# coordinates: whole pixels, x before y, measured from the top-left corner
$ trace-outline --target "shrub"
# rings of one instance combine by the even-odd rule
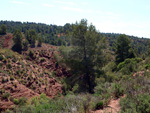
[[[14,77],[12,76],[10,76],[10,80],[13,81],[14,79]]]
[[[128,97],[121,99],[120,105],[121,103],[121,108],[122,112],[130,112],[134,113],[132,112],[136,113],[134,112],[141,113],[150,113],[150,95],[147,93],[143,94],[140,94],[136,95],[133,97],[132,98]]]
[[[4,79],[6,78],[2,78],[2,83],[8,82],[8,78]]]
[[[31,59],[35,58],[34,53],[34,51],[30,50],[29,53],[30,58],[33,58]]]
[[[41,94],[39,98],[37,97],[33,97],[29,103],[28,105],[23,106],[19,106],[19,108],[16,108],[12,111],[16,112],[25,113],[50,113],[48,112],[55,113],[78,113],[89,112],[91,102],[98,103],[94,101],[96,100],[97,101],[98,99],[90,95],[82,94],[84,95],[68,95],[63,98],[61,98],[49,99],[45,94]],[[84,108],[85,106],[85,110]]]
[[[115,97],[119,98],[119,96],[123,96],[124,92],[124,88],[122,88],[120,84],[116,83],[114,87],[114,93]]]
[[[123,74],[127,74],[128,75],[132,73],[130,72],[135,72],[137,69],[137,64],[141,61],[143,60],[140,58],[133,58],[131,59],[127,59],[124,61],[118,64],[117,69],[117,70],[122,72]]]
[[[97,103],[95,107],[95,109],[103,109],[104,105],[103,101],[101,101]]]
[[[3,63],[0,63],[0,67],[4,66],[3,65]]]
[[[7,62],[7,59],[5,58],[4,57],[3,61],[6,65]]]
[[[5,93],[5,89],[2,88],[0,91],[1,94]]]
[[[23,97],[19,98],[18,102],[19,100],[19,105],[25,105],[26,101],[27,103],[27,98],[26,97]]]
[[[56,71],[53,71],[52,74],[52,76],[56,76]]]
[[[12,97],[8,98],[11,99],[9,100],[13,102],[14,98]]]
[[[10,69],[12,68],[11,64],[7,64],[7,68]]]
[[[2,95],[2,99],[8,99],[8,98],[10,94],[9,93],[5,93]]]
[[[15,98],[14,100],[13,98],[13,103],[17,105],[19,104],[19,100]]]
[[[45,58],[43,58],[39,61],[41,62],[45,62],[46,61]]]
[[[0,53],[0,60],[2,61],[4,58]]]

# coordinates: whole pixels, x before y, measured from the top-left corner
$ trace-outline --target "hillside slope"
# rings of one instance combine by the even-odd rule
[[[43,44],[42,47],[31,48],[30,47],[28,51],[24,52],[21,54],[16,53],[9,49],[12,45],[9,43],[13,41],[12,40],[11,38],[8,42],[8,44],[7,48],[0,47],[0,108],[1,110],[14,107],[12,106],[18,103],[15,103],[15,100],[19,100],[23,98],[20,97],[26,98],[27,100],[35,96],[39,96],[41,93],[45,93],[48,97],[53,98],[56,96],[59,96],[62,92],[62,86],[58,78],[58,77],[69,76],[69,73],[64,68],[60,67],[55,58],[55,53],[58,54],[57,49],[59,48],[47,44]],[[6,36],[2,37],[1,38],[1,43],[3,42],[2,46],[7,41]]]

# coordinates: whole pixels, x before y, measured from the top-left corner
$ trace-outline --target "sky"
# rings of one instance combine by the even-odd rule
[[[67,23],[75,23],[77,20],[78,22],[82,19],[87,19],[89,24],[93,24],[96,28],[98,31],[108,33],[118,33],[137,36],[140,37],[150,38],[150,0],[0,0],[0,20],[18,21],[25,22],[32,22],[50,24],[60,25],[64,25]]]

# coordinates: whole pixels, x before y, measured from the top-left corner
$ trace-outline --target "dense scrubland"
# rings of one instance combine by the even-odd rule
[[[102,33],[97,30],[94,25],[88,24],[87,20],[83,19],[81,21],[74,24],[66,24],[63,26],[50,25],[31,23],[25,23],[9,21],[0,21],[0,28],[0,108],[1,112],[10,113],[71,113],[110,112],[117,113],[115,112],[138,113],[150,113],[150,71],[149,73],[150,65],[150,40],[145,38],[140,38],[123,34],[107,33]],[[114,101],[118,103],[116,107],[112,105]]]

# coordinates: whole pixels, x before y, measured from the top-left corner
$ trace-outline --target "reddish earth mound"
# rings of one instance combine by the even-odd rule
[[[59,55],[58,48],[58,47],[47,44],[42,44],[42,47],[29,48],[28,51],[22,52],[22,55],[19,54],[11,51],[12,50],[8,50],[13,46],[12,34],[6,34],[8,35],[0,36],[0,46],[5,48],[0,50],[0,55],[4,58],[0,58],[0,110],[5,110],[3,109],[11,108],[15,105],[13,99],[20,99],[21,97],[25,97],[29,99],[35,96],[39,96],[41,93],[45,93],[48,97],[52,98],[56,96],[60,96],[62,92],[62,86],[59,81],[59,77],[69,76],[68,72],[65,68],[60,66],[58,62],[56,60],[56,56],[55,54]],[[29,53],[32,49],[33,53],[33,56],[29,55]],[[4,49],[7,48],[9,49]],[[2,53],[1,50],[3,51]],[[58,78],[57,80],[55,79]]]
[[[13,45],[13,39],[12,41],[13,35],[10,33],[8,33],[5,35],[0,36],[0,46],[3,47],[11,48]]]
[[[35,96],[39,96],[40,95],[36,93],[30,89],[25,86],[21,84],[16,80],[14,79],[15,80],[11,80],[9,76],[7,76],[4,74],[0,74],[0,90],[1,88],[0,95],[0,110],[11,108],[12,108],[14,104],[13,100],[10,99],[19,99],[21,97],[25,97],[29,99]],[[4,95],[8,94],[9,95],[8,97]]]
[[[54,76],[60,77],[69,76],[69,74],[67,70],[63,67],[60,66],[56,60],[55,56],[58,55],[59,55],[58,48],[58,47],[47,44],[42,44],[42,47],[30,48],[27,52],[23,52],[23,55],[31,61],[32,61],[38,65],[40,65],[43,69],[47,69],[54,74],[56,75]],[[34,54],[32,59],[31,56],[29,59],[29,51],[32,50]]]

